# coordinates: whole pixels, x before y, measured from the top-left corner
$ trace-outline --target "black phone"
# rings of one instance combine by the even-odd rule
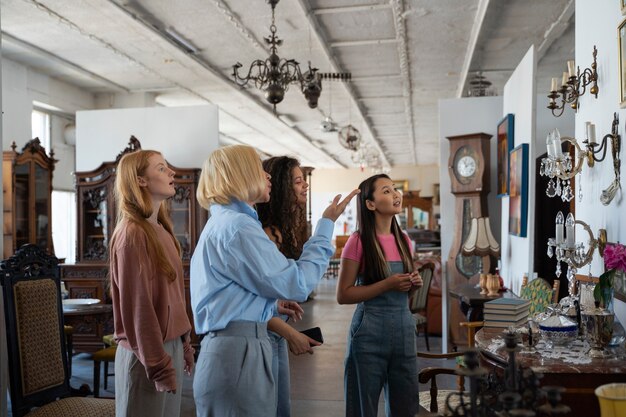
[[[301,332],[310,338],[318,342],[323,344],[325,342],[324,341],[321,330],[319,327],[309,328],[311,329],[302,330]]]

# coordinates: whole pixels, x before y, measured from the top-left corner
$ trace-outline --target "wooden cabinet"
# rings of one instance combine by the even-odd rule
[[[10,257],[16,249],[27,243],[35,244],[46,250],[48,254],[54,255],[54,251],[51,230],[51,207],[52,173],[54,169],[55,160],[52,151],[49,157],[40,143],[39,139],[35,138],[27,143],[20,152],[17,152],[15,142],[11,145],[12,150],[3,152],[3,192],[4,196],[3,207],[4,259]]]
[[[433,197],[420,197],[420,190],[409,190],[404,193],[403,196],[402,206],[404,210],[402,221],[404,219],[406,224],[402,228],[411,229],[422,229],[435,230],[435,219],[433,215]]]
[[[114,161],[104,163],[98,168],[92,171],[76,173],[77,210],[78,223],[77,262],[72,265],[66,264],[61,266],[61,277],[70,293],[70,297],[79,298],[98,298],[107,303],[111,303],[108,285],[108,246],[115,226],[116,218],[114,195],[114,186],[117,164],[123,155],[141,149],[141,144],[135,137],[131,137],[128,147],[121,152]],[[189,263],[197,241],[207,219],[208,212],[199,205],[195,197],[200,171],[194,168],[186,169],[170,166],[175,172],[176,193],[168,202],[175,236],[181,245],[186,292],[187,312],[193,326],[193,319],[189,302]],[[99,344],[106,330],[112,331],[112,322],[94,323],[95,331],[92,325],[89,333],[75,339],[74,347],[76,351],[93,351],[93,347]],[[197,336],[192,332],[192,342],[197,343]]]

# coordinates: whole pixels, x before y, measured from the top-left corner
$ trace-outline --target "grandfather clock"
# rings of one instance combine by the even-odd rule
[[[490,140],[492,136],[484,133],[464,135],[447,137],[450,141],[450,155],[448,165],[451,181],[451,190],[456,198],[455,204],[456,222],[454,229],[454,236],[448,261],[448,268],[451,287],[467,282],[482,270],[482,258],[477,256],[463,256],[461,252],[462,245],[470,231],[471,219],[477,217],[488,217],[487,196],[490,190]],[[486,272],[492,265],[485,265]]]

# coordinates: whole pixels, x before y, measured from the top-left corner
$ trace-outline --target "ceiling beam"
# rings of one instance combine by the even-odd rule
[[[398,39],[394,38],[389,39],[379,39],[363,40],[347,41],[343,41],[331,42],[330,45],[331,48],[348,47],[362,46],[373,45],[378,45],[393,44],[398,43]]]
[[[477,9],[469,39],[467,48],[457,87],[456,97],[461,98],[462,96],[467,77],[480,33],[483,27],[484,20],[489,4],[490,0],[479,0]]]
[[[397,48],[400,64],[400,70],[402,77],[402,86],[404,102],[404,107],[405,115],[408,127],[408,137],[410,145],[411,154],[413,162],[417,165],[417,157],[415,139],[415,125],[413,116],[411,72],[410,66],[409,51],[406,30],[404,0],[391,0],[392,9],[396,33],[396,37],[399,41]]]
[[[311,13],[315,15],[331,14],[342,13],[351,13],[363,11],[369,11],[386,10],[392,7],[388,4],[379,4],[375,5],[348,6],[340,7],[322,8],[311,10]]]
[[[562,12],[556,20],[549,27],[544,34],[544,39],[537,48],[536,56],[539,63],[552,44],[561,37],[571,24],[571,18],[574,14],[575,10],[575,0],[570,0],[565,6]]]
[[[327,57],[334,72],[345,72],[338,63],[334,55],[331,51],[319,25],[307,1],[303,0],[298,0],[300,6],[309,22],[313,32],[316,36],[321,47]],[[351,83],[341,83],[347,92],[351,100],[352,104],[356,107],[366,129],[372,139],[374,147],[379,151],[384,165],[390,166],[391,163],[383,148],[379,139],[375,136],[369,121],[365,116],[366,112],[362,106],[356,98],[357,96]]]
[[[103,77],[67,60],[20,39],[17,38],[3,31],[1,32],[2,42],[10,43],[28,51],[40,57],[74,71],[104,86],[119,92],[130,93],[130,90],[125,87]]]
[[[351,82],[363,82],[367,83],[379,81],[389,81],[401,79],[402,76],[399,74],[391,74],[387,75],[377,75],[371,76],[351,77]]]

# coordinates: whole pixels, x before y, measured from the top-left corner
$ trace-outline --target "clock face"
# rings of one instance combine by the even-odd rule
[[[477,173],[479,166],[478,159],[475,150],[468,146],[462,146],[457,151],[454,156],[452,167],[456,178],[458,182],[465,185],[469,183]]]
[[[476,171],[477,166],[475,160],[472,156],[466,155],[459,159],[457,163],[457,171],[461,177],[471,177]]]

